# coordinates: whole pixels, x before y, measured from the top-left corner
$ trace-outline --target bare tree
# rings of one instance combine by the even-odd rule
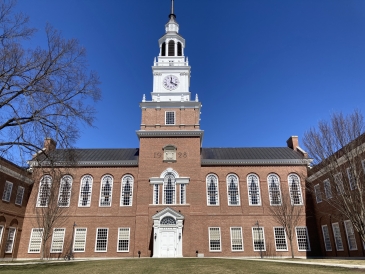
[[[365,206],[364,193],[365,189],[364,178],[364,170],[365,166],[363,162],[365,149],[365,137],[364,132],[365,126],[362,114],[357,109],[353,113],[346,116],[341,113],[336,113],[332,115],[330,121],[320,121],[317,129],[313,128],[306,132],[303,141],[306,148],[309,154],[314,160],[315,165],[311,173],[316,173],[320,176],[326,175],[328,179],[324,185],[325,195],[321,195],[320,190],[315,190],[313,185],[315,181],[311,175],[308,179],[309,189],[318,195],[336,211],[340,218],[345,218],[349,220],[358,232],[363,241],[365,241]]]
[[[0,0],[0,155],[9,157],[15,154],[14,149],[17,149],[16,155],[21,155],[23,160],[30,159],[30,155],[41,150],[44,137],[52,137],[61,148],[69,148],[79,136],[79,124],[93,125],[94,109],[91,104],[100,99],[100,93],[98,75],[94,72],[89,72],[84,48],[74,39],[67,40],[61,37],[60,32],[47,25],[45,29],[47,48],[25,48],[24,40],[31,39],[35,30],[28,26],[28,17],[22,14],[14,14],[15,0]]]

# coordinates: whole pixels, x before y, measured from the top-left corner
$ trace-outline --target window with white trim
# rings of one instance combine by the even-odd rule
[[[12,190],[13,186],[13,183],[6,181],[5,183],[4,190],[2,198],[3,201],[9,202],[10,200]]]
[[[357,245],[354,231],[353,226],[350,220],[349,220],[344,221],[344,222],[347,238],[349,249],[350,250],[357,250]]]
[[[16,205],[20,205],[21,206],[22,204],[25,188],[21,186],[18,186],[15,202]]]
[[[247,176],[248,195],[249,197],[249,205],[261,205],[261,202],[260,189],[258,176],[255,175],[255,174],[251,174]]]
[[[284,227],[274,227],[274,231],[275,241],[276,251],[288,251],[286,236],[286,235]]]
[[[30,240],[29,242],[28,253],[40,253],[41,249],[42,240],[43,228],[33,228],[31,232]]]
[[[209,230],[209,251],[213,252],[216,251],[221,251],[221,240],[220,227],[210,227]]]
[[[50,253],[62,253],[64,244],[65,228],[54,228],[53,233],[51,247]]]
[[[112,176],[108,175],[106,175],[102,177],[101,184],[100,195],[99,206],[102,207],[109,207],[111,206],[112,198],[113,180]]]
[[[266,251],[265,239],[264,235],[264,231],[263,227],[252,227],[252,235],[253,241],[254,251]]]
[[[119,228],[118,231],[118,247],[117,251],[120,252],[129,252],[130,233],[130,228]]]
[[[73,180],[71,176],[70,175],[67,175],[63,176],[60,183],[58,199],[58,206],[61,207],[69,207],[70,203],[71,192],[72,186],[72,182]]]
[[[340,229],[338,221],[337,223],[332,223],[332,227],[335,240],[336,250],[339,251],[343,251],[344,249],[341,234]]]
[[[298,247],[298,251],[310,251],[310,246],[308,234],[307,229],[307,227],[296,227],[296,234]]]
[[[74,240],[73,247],[73,252],[85,252],[86,241],[87,229],[88,228],[75,228]]]
[[[231,206],[239,206],[240,204],[239,185],[239,181],[237,176],[233,174],[229,174],[227,177],[226,181],[227,185],[228,205]]]
[[[176,204],[176,181],[175,176],[171,173],[170,172],[166,174],[163,181],[163,192],[164,196],[163,198],[164,204]]]
[[[288,177],[288,181],[290,194],[291,202],[292,205],[302,205],[303,203],[301,187],[299,176],[298,176],[295,174],[290,174]]]
[[[105,252],[107,251],[108,235],[108,228],[97,228],[95,248],[95,252]]]
[[[342,178],[342,174],[340,173],[338,173],[334,175],[334,180],[336,185],[337,193],[339,194],[343,194],[344,192],[344,187]]]
[[[11,253],[13,252],[13,248],[16,232],[16,228],[12,227],[9,227],[7,240],[5,246],[5,253]]]
[[[332,194],[331,186],[330,181],[331,180],[327,179],[323,181],[325,194],[326,198],[327,199],[331,199],[333,197]]]
[[[186,185],[184,184],[180,184],[180,204],[186,204]]]
[[[80,192],[78,206],[81,207],[90,207],[91,202],[91,198],[93,182],[93,177],[89,175],[86,175],[82,177],[80,187]]]
[[[322,201],[322,197],[320,189],[320,185],[318,184],[314,186],[314,190],[317,204],[318,203],[321,203]]]
[[[121,197],[120,206],[132,206],[133,194],[133,190],[134,180],[132,176],[130,175],[125,175],[122,179],[121,193]]]
[[[347,168],[347,173],[349,181],[350,189],[353,190],[357,188],[355,178],[354,173],[351,167]]]
[[[153,204],[159,204],[159,186],[158,184],[154,184],[153,187]]]
[[[165,114],[165,124],[168,125],[175,125],[175,112],[173,111],[166,111]]]
[[[42,177],[40,182],[37,200],[37,207],[47,207],[50,194],[51,187],[52,183],[52,178],[50,175],[46,175]]]
[[[207,205],[219,205],[219,199],[218,184],[218,180],[217,176],[213,175],[214,174],[209,174],[206,178],[207,196]]]
[[[322,230],[324,242],[326,252],[327,251],[332,251],[331,243],[329,233],[328,226],[326,225],[322,225]]]
[[[270,174],[267,179],[267,181],[269,192],[270,205],[281,205],[281,197],[280,182],[279,177],[275,174]]]
[[[232,227],[230,228],[231,236],[231,250],[234,251],[243,251],[243,242],[242,231],[242,227]]]
[[[5,226],[0,225],[0,245],[1,247],[2,242],[4,227]]]

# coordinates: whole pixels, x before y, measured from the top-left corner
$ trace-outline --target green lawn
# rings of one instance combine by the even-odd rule
[[[261,261],[224,259],[204,258],[159,259],[144,258],[140,259],[102,260],[96,261],[48,263],[18,266],[12,265],[0,266],[0,274],[13,273],[70,273],[85,273],[89,274],[98,273],[103,273],[107,274],[114,273],[160,273],[164,274],[171,273],[210,273],[222,273],[226,274],[233,273],[278,273],[283,274],[288,273],[292,274],[319,273],[365,273],[365,270],[328,267],[313,265],[290,264]]]

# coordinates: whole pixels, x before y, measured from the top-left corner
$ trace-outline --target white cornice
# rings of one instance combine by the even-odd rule
[[[151,101],[147,102],[141,102],[140,104],[140,108],[144,109],[145,108],[181,108],[186,109],[191,108],[196,109],[200,109],[202,105],[201,106],[201,102],[191,101],[182,101],[184,102],[178,101],[159,102],[155,101]]]
[[[30,178],[21,174],[6,167],[2,165],[0,165],[0,172],[7,174],[7,175],[15,178],[22,181],[27,183],[28,184],[32,184],[33,182]]]

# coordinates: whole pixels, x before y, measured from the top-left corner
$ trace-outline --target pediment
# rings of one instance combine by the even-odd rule
[[[153,220],[160,220],[165,217],[168,216],[170,216],[177,220],[184,220],[184,216],[180,213],[169,207],[166,207],[166,208],[162,210],[154,215],[152,217]]]

